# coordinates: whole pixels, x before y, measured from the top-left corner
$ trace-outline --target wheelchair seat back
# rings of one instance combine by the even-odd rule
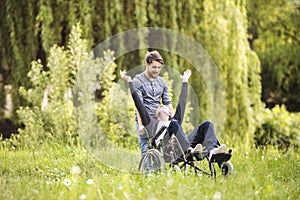
[[[174,134],[170,134],[167,130],[167,126],[163,126],[157,133],[152,140],[152,147],[158,150],[162,153],[164,160],[167,163],[171,163],[183,157],[184,153],[184,152],[178,140]]]

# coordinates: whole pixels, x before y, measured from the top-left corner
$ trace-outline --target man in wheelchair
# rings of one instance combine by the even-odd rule
[[[182,128],[181,124],[183,120],[186,105],[188,89],[188,80],[191,75],[191,70],[186,70],[182,76],[181,74],[182,86],[178,102],[174,116],[171,119],[171,112],[167,106],[163,105],[159,106],[156,112],[156,118],[150,116],[145,107],[138,96],[136,91],[132,83],[131,77],[126,75],[126,71],[120,71],[121,78],[128,82],[133,100],[138,111],[139,111],[142,122],[145,128],[146,133],[144,137],[148,137],[149,140],[153,141],[151,146],[155,145],[155,141],[158,141],[160,134],[157,134],[165,128],[166,132],[169,136],[174,135],[179,144],[179,148],[183,149],[181,157],[185,159],[192,159],[194,155],[197,159],[201,159],[201,156],[196,157],[201,153],[206,152],[206,154],[202,155],[207,157],[209,161],[213,162],[212,159],[216,156],[212,156],[222,153],[225,153],[226,149],[226,145],[220,144],[216,136],[213,123],[208,121],[201,123],[187,138]]]

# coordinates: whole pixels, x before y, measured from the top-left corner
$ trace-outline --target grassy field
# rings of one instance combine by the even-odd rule
[[[198,177],[192,174],[188,175],[175,173],[170,170],[158,175],[153,175],[146,177],[141,174],[137,173],[138,162],[135,169],[129,173],[119,172],[103,165],[82,147],[57,145],[53,144],[45,144],[27,149],[2,148],[0,151],[0,199],[6,200],[13,199],[114,199],[228,199],[298,199],[300,195],[300,165],[299,152],[293,150],[283,153],[273,149],[264,150],[258,149],[251,149],[248,151],[241,151],[238,149],[233,149],[233,156],[231,161],[235,169],[234,174],[226,178],[219,175],[215,180],[205,175]],[[206,162],[202,161],[198,164],[206,166]]]

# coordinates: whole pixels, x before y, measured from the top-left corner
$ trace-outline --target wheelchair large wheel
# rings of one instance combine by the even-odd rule
[[[156,173],[166,169],[166,165],[162,155],[158,150],[154,149],[149,149],[142,158],[139,164],[139,170],[140,172],[145,174]]]
[[[234,170],[234,168],[231,162],[229,161],[225,162],[223,162],[221,167],[222,171],[222,175],[227,176],[232,174]]]

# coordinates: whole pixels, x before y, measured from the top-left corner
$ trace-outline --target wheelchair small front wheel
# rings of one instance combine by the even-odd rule
[[[182,172],[179,166],[178,165],[174,165],[172,166],[174,171],[177,173],[181,173]]]
[[[223,162],[221,167],[222,171],[222,175],[225,176],[231,175],[233,173],[234,169],[234,168],[231,162],[229,161],[225,162]]]

